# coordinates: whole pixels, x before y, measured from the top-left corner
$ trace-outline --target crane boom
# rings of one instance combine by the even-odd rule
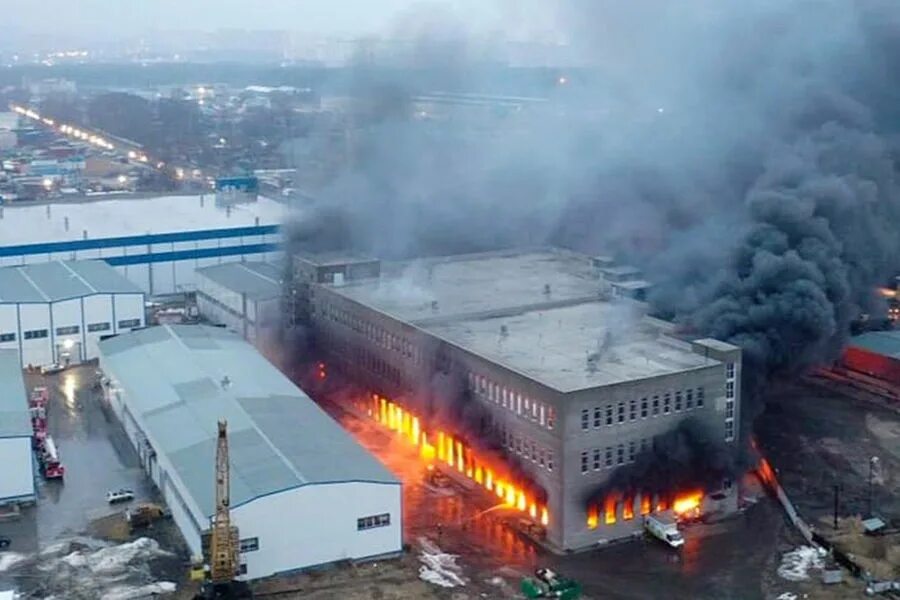
[[[210,569],[210,579],[215,584],[220,584],[232,581],[236,575],[238,561],[236,540],[230,520],[230,497],[228,443],[227,438],[227,424],[226,420],[219,420],[218,425],[215,476],[216,481],[215,494],[215,513],[211,532],[210,549],[211,560]]]

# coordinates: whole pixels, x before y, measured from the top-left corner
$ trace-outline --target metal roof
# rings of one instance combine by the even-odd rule
[[[54,261],[50,262],[0,268],[0,303],[30,303],[51,302],[97,294],[121,293],[132,294],[142,294],[141,289],[103,261]]]
[[[69,200],[37,205],[4,206],[0,223],[0,247],[24,244],[69,241],[94,240],[113,237],[267,225],[276,225],[282,223],[288,211],[285,205],[271,199],[259,197],[257,201],[225,207],[217,205],[214,193],[195,196],[166,196],[146,198],[124,197],[110,199],[75,201]]]
[[[258,262],[233,262],[197,269],[197,273],[209,279],[219,285],[229,290],[246,296],[255,300],[268,300],[278,298],[282,293],[281,278],[282,272],[280,268],[270,263]]]
[[[877,331],[862,334],[851,338],[849,346],[861,348],[877,354],[900,359],[900,331]]]
[[[17,350],[0,350],[0,437],[30,437],[32,433],[27,402],[27,397],[19,354]]]
[[[192,498],[207,516],[214,510],[213,476],[217,420],[228,420],[230,450],[232,506],[238,505],[266,495],[307,484],[350,481],[366,481],[395,484],[399,481],[284,375],[239,336],[220,328],[201,325],[170,325],[144,329],[104,340],[100,343],[101,365],[124,391],[123,400],[159,453],[167,455]]]

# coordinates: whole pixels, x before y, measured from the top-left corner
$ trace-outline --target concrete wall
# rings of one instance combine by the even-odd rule
[[[346,482],[332,484],[308,485],[257,499],[233,509],[233,518],[239,529],[241,539],[257,538],[259,550],[241,553],[241,560],[247,565],[247,576],[254,579],[278,573],[342,560],[363,558],[398,553],[402,548],[401,511],[401,486],[397,484],[381,484],[366,482]],[[357,527],[357,519],[381,514],[390,514],[390,525],[360,531]]]
[[[319,348],[325,353],[326,360],[363,385],[423,415],[429,396],[436,407],[466,391],[490,413],[495,434],[510,455],[515,455],[531,479],[546,489],[551,521],[546,533],[549,541],[561,548],[576,549],[589,547],[602,540],[627,536],[641,528],[641,519],[617,520],[615,527],[588,529],[586,497],[602,486],[619,465],[617,450],[622,444],[626,465],[630,462],[632,444],[635,455],[656,436],[671,429],[688,417],[698,418],[724,441],[732,441],[739,428],[740,350],[721,350],[715,345],[680,343],[685,351],[707,355],[709,366],[679,373],[563,394],[523,375],[342,296],[327,286],[314,286],[310,316]],[[625,423],[617,423],[620,402],[625,409]],[[613,410],[613,425],[606,426],[606,409]],[[613,454],[613,466],[606,467],[607,447]],[[582,453],[587,453],[588,469],[582,473]],[[642,400],[647,398],[647,416],[641,417]],[[595,452],[600,455],[600,468],[594,469]],[[582,430],[582,415],[588,417],[588,429]],[[658,413],[653,415],[653,399],[658,399]],[[726,397],[727,382],[731,380],[731,397]],[[667,414],[663,408],[667,394],[670,407]],[[727,362],[735,365],[729,380]],[[698,407],[699,389],[703,395],[703,407]],[[594,428],[594,416],[600,414],[600,425]],[[635,420],[630,419],[632,402],[635,408]],[[691,408],[687,408],[689,392]]]
[[[11,502],[34,500],[36,496],[34,466],[30,437],[11,437],[9,438],[0,438],[0,473],[0,504]]]

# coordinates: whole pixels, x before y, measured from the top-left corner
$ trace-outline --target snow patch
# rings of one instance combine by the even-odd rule
[[[419,542],[422,549],[419,559],[423,564],[419,570],[419,577],[424,581],[445,588],[452,588],[464,586],[466,582],[462,575],[462,571],[456,562],[458,555],[445,553],[435,544],[425,538],[420,538]]]
[[[777,597],[776,600],[797,600],[798,598],[797,594],[789,592],[784,592]]]
[[[162,594],[166,594],[176,592],[176,583],[163,581],[141,586],[118,586],[112,588],[101,596],[100,600],[140,600]]]
[[[790,581],[801,581],[809,579],[809,570],[822,569],[824,565],[823,557],[819,550],[810,546],[801,546],[791,551],[785,553],[782,557],[782,561],[777,570],[778,574],[783,578]]]
[[[27,556],[23,554],[12,552],[0,552],[0,573],[6,572],[22,562],[26,560]]]

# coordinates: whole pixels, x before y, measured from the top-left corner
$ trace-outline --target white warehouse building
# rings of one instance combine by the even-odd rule
[[[201,537],[215,511],[214,484],[217,421],[225,419],[228,425],[232,519],[239,529],[241,569],[249,580],[333,562],[395,555],[401,551],[401,483],[294,384],[240,337],[222,328],[200,325],[165,325],[125,334],[102,341],[100,365],[108,379],[107,398],[139,454],[144,469],[159,489],[193,555],[201,554]]]
[[[16,350],[20,360],[20,367],[28,365],[75,364],[98,357],[98,342],[104,337],[145,326],[145,296],[142,290],[103,261],[54,261],[17,267],[0,267],[0,349]]]
[[[239,334],[252,343],[264,346],[267,337],[276,331],[280,323],[280,305],[282,292],[281,269],[274,264],[258,262],[231,262],[199,269],[196,274],[197,286],[197,305],[202,316],[213,323],[220,324]]]
[[[86,201],[68,201],[37,205],[0,206],[0,266],[32,264],[57,260],[101,259],[113,266],[150,296],[195,291],[194,271],[198,268],[236,260],[273,261],[280,257],[280,226],[287,214],[287,206],[262,196],[253,202],[224,206],[216,201],[214,194],[192,196],[167,196],[146,198],[120,197],[113,199],[92,198]]]
[[[23,374],[18,353],[12,350],[0,350],[0,505],[34,501],[36,497],[34,461],[32,451],[32,431]]]

